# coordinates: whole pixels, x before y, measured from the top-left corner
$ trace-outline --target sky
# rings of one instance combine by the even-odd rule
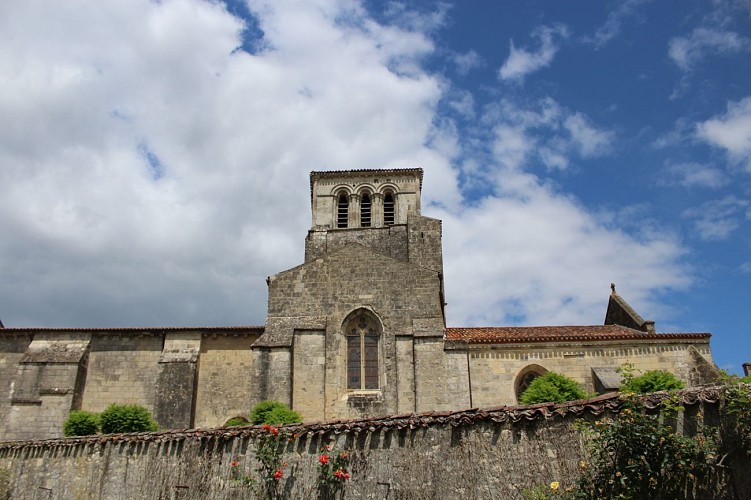
[[[736,373],[751,359],[751,111],[751,0],[640,0],[403,2],[323,0],[159,0],[64,1],[6,0],[0,3],[0,318],[6,327],[90,327],[263,325],[267,299],[265,278],[303,262],[305,235],[310,225],[309,171],[423,167],[422,213],[442,220],[448,326],[602,324],[612,281],[620,294],[661,332],[711,332],[713,356],[719,366]]]

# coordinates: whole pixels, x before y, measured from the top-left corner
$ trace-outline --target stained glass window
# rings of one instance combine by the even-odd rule
[[[378,367],[379,357],[379,330],[375,321],[363,312],[351,320],[346,328],[347,342],[347,384],[349,390],[379,389],[379,371]]]

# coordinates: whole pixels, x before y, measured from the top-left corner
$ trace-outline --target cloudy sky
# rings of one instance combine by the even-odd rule
[[[751,356],[748,314],[751,303],[751,19],[750,0],[657,0],[403,2],[315,0],[284,1],[7,0],[0,2],[0,317],[7,327],[60,326],[256,325],[265,322],[266,276],[301,263],[310,214],[308,174],[311,170],[424,167],[423,213],[443,220],[448,326],[602,324],[611,284],[662,332],[712,332],[715,360],[736,373]]]

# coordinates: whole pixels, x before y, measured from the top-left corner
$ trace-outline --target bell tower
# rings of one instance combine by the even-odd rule
[[[310,172],[312,225],[306,240],[305,262],[320,258],[350,243],[358,243],[384,255],[404,261],[417,263],[432,270],[442,272],[442,262],[440,222],[431,223],[420,214],[423,172],[421,168],[407,169],[386,169]]]
[[[406,224],[408,213],[420,214],[420,197],[423,175],[423,169],[411,169],[330,171],[326,172],[311,172],[310,176],[311,188],[312,230],[329,230],[381,228],[397,224]]]
[[[252,345],[257,400],[272,399],[284,402],[311,418],[351,418],[413,411],[430,403],[417,399],[417,382],[414,376],[416,359],[423,363],[443,363],[444,306],[441,239],[441,221],[421,215],[422,168],[315,172],[310,173],[312,223],[305,240],[305,263],[268,277],[268,312],[264,334]]]

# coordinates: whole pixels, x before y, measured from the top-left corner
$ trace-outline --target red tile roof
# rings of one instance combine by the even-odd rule
[[[520,343],[580,341],[641,340],[693,340],[708,339],[711,335],[707,333],[682,333],[650,334],[618,325],[592,325],[588,326],[552,326],[530,327],[490,327],[446,328],[446,340],[465,341],[471,343],[490,343],[497,344]]]

